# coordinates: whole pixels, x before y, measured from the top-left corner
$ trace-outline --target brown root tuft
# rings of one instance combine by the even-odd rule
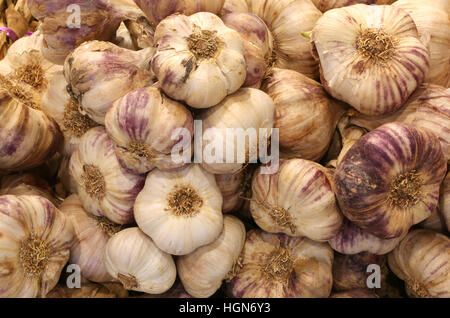
[[[82,179],[84,183],[84,187],[87,194],[93,198],[97,200],[103,199],[106,193],[106,185],[104,177],[98,167],[91,165],[84,165],[83,168],[84,173],[82,175]]]
[[[203,30],[195,30],[187,39],[188,43],[188,47],[190,51],[194,54],[197,59],[207,59],[214,58],[219,50],[222,44],[220,40],[216,36],[217,31]]]
[[[393,56],[395,52],[395,42],[393,38],[382,30],[373,28],[369,28],[360,31],[356,41],[356,47],[359,53],[366,58],[376,63],[383,64],[389,61]]]
[[[181,186],[177,185],[172,192],[168,195],[167,199],[168,205],[168,210],[172,211],[175,215],[180,216],[184,216],[188,217],[193,216],[200,212],[200,209],[203,204],[203,201],[194,188],[185,185]]]
[[[421,188],[423,184],[423,180],[417,173],[414,169],[412,171],[402,174],[401,174],[395,178],[391,185],[390,190],[388,197],[391,206],[402,208],[407,208],[416,205],[420,201],[421,193]]]
[[[31,235],[21,243],[19,251],[19,260],[22,267],[26,276],[34,278],[39,277],[45,269],[48,262],[50,256],[51,250],[47,242],[43,241],[35,235]]]

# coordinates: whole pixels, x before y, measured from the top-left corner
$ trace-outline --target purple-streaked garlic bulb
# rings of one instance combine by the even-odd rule
[[[320,11],[325,12],[332,9],[359,4],[365,4],[370,5],[374,4],[383,5],[390,4],[396,1],[397,0],[311,0],[314,4]]]
[[[400,242],[405,235],[396,238],[388,239],[380,238],[357,226],[344,217],[343,225],[337,235],[330,240],[328,242],[333,249],[334,250],[342,254],[350,255],[367,252],[378,255],[383,255],[392,251]]]
[[[121,224],[127,224],[132,223],[134,219],[133,212],[134,201],[144,185],[145,177],[125,171],[121,166],[115,154],[114,144],[107,134],[104,127],[96,127],[89,130],[81,139],[77,149],[72,154],[69,165],[70,173],[76,183],[77,191],[80,200],[84,208],[87,212],[97,216],[104,216],[114,223]]]
[[[439,199],[439,187],[445,176],[447,164],[437,137],[429,130],[417,128],[410,124],[394,122],[382,126],[358,139],[345,155],[337,167],[334,177],[336,193],[342,211],[347,218],[358,226],[376,236],[387,239],[395,238],[401,236],[407,232],[411,226],[420,222],[429,217],[436,207]]]
[[[381,269],[379,281],[381,285],[383,285],[388,273],[387,262],[387,257],[364,252],[352,255],[346,255],[335,253],[333,265],[333,288],[337,291],[346,291],[354,289],[367,289],[369,288],[367,284],[369,275],[373,272],[369,269],[369,265],[376,265]]]
[[[442,184],[440,200],[439,206],[440,212],[446,225],[448,231],[450,232],[450,173],[448,173]]]
[[[223,281],[233,274],[233,270],[239,265],[239,258],[245,242],[246,232],[244,224],[237,218],[227,214],[224,218],[224,226],[221,234],[215,241],[208,245],[200,247],[190,254],[178,257],[176,263],[179,276],[182,283],[187,292],[194,297],[203,298],[211,297],[220,287]]]
[[[119,26],[121,21],[128,18],[134,18],[142,13],[136,5],[130,1],[116,0],[47,0],[28,0],[28,6],[33,16],[41,22],[40,29],[44,37],[41,49],[43,56],[53,63],[62,65],[67,55],[79,45],[84,42],[92,40],[103,40],[107,41],[113,39]]]
[[[337,124],[339,119],[344,113],[344,107],[339,102],[332,99],[323,88],[321,84],[297,72],[290,70],[274,68],[269,77],[263,84],[262,89],[274,100],[276,108],[276,118],[274,127],[279,129],[279,133],[280,153],[283,158],[299,158],[316,161],[320,159],[326,152],[330,144]]]
[[[450,240],[448,236],[424,229],[411,231],[393,252],[388,255],[388,263],[391,270],[401,279],[405,282],[406,291],[410,297],[423,298],[450,298]]]
[[[149,236],[161,250],[173,255],[186,255],[191,253],[201,246],[210,244],[218,238],[223,230],[222,195],[216,183],[214,176],[206,171],[197,164],[190,164],[183,168],[172,172],[165,172],[158,169],[152,170],[147,176],[144,189],[139,194],[134,205],[134,213],[137,224],[142,231]]]
[[[188,16],[198,12],[210,12],[214,14],[218,14],[222,8],[225,0],[172,0],[168,1],[154,0],[133,0],[144,12],[152,25],[157,26],[162,20],[171,15],[177,13],[183,14]]]
[[[73,246],[71,248],[71,253],[69,261],[70,264],[76,264],[80,267],[82,276],[92,282],[110,282],[114,280],[108,273],[105,266],[104,256],[107,242],[113,235],[121,230],[121,226],[113,223],[106,218],[95,216],[85,211],[79,198],[77,195],[72,195],[64,200],[59,209],[70,221],[74,227],[75,239]]]
[[[207,12],[200,12],[191,16],[179,15],[173,15],[165,19],[156,27],[155,34],[156,52],[152,61],[152,68],[164,92],[173,99],[184,101],[190,106],[196,108],[208,108],[218,104],[227,96],[235,92],[244,84],[246,77],[246,69],[244,41],[238,32],[226,26],[218,16]]]
[[[402,108],[394,113],[382,116],[369,116],[359,113],[351,114],[350,123],[368,130],[372,130],[384,124],[395,121],[409,123],[421,128],[426,128],[433,132],[439,139],[442,149],[447,160],[450,160],[450,88],[446,88],[438,85],[430,84],[422,84],[413,94]]]
[[[0,259],[0,297],[43,297],[57,284],[62,270],[69,258],[70,250],[74,237],[73,228],[69,220],[49,201],[42,196],[26,195],[21,196],[9,195],[0,196],[0,255],[3,255]]]
[[[331,298],[379,298],[379,296],[373,292],[369,290],[365,289],[353,289],[355,290],[351,290],[342,292],[333,293],[330,297]]]
[[[183,167],[186,163],[180,159],[180,163],[172,157],[172,150],[178,149],[179,156],[183,155],[183,149],[187,149],[190,154],[194,125],[193,119],[190,112],[184,105],[165,96],[161,89],[156,86],[134,90],[115,102],[105,117],[106,131],[114,142],[117,157],[124,168],[138,174],[146,173],[156,167],[162,170],[173,170]],[[179,134],[183,128],[187,136]]]
[[[221,192],[223,197],[223,201],[222,212],[227,213],[235,210],[241,206],[243,202],[242,195],[243,184],[245,180],[245,170],[243,170],[233,174],[221,174],[215,175],[216,182]]]
[[[49,292],[46,296],[46,298],[124,298],[128,297],[128,292],[123,288],[110,288],[108,284],[83,283],[80,288],[70,288],[63,284],[58,285]],[[118,282],[113,285],[117,286]]]
[[[90,118],[100,124],[104,124],[106,114],[116,100],[122,97],[126,94],[136,89],[151,86],[154,82],[154,76],[150,69],[149,64],[154,52],[154,48],[148,48],[138,51],[134,51],[121,48],[112,43],[99,41],[91,41],[82,44],[76,49],[68,55],[64,65],[64,74],[68,84],[68,89],[73,99],[80,102],[81,108]]]
[[[429,217],[420,223],[420,228],[428,229],[437,232],[445,234],[447,230],[446,222],[445,221],[444,217],[439,209],[440,208],[436,208]]]
[[[250,207],[251,213],[256,224],[266,232],[275,233],[284,233],[291,236],[304,236],[312,240],[324,242],[334,237],[341,227],[343,218],[338,208],[328,170],[315,162],[301,159],[282,160],[277,172],[273,174],[262,174],[259,168],[253,177],[252,186],[252,195]]]
[[[242,88],[237,92],[227,97],[218,105],[209,109],[201,114],[202,126],[202,143],[195,143],[195,152],[202,155],[202,167],[209,172],[215,174],[231,174],[242,170],[245,164],[261,159],[261,154],[270,143],[275,116],[275,105],[272,99],[265,93],[260,90],[252,88]],[[248,138],[244,135],[248,133]]]
[[[333,253],[328,244],[315,242],[303,237],[292,237],[282,234],[272,234],[257,230],[248,231],[241,257],[241,261],[234,277],[229,284],[229,288],[233,296],[237,298],[324,298],[329,297],[332,287],[332,271]]]
[[[224,15],[221,17],[227,27],[231,28],[237,31],[244,40],[245,52],[245,58],[247,69],[247,75],[245,83],[242,85],[245,87],[250,87],[259,88],[268,70],[270,59],[272,58],[273,42],[272,36],[266,25],[262,19],[255,15],[250,13],[244,12],[240,13],[238,12]]]
[[[63,138],[62,134],[56,122],[40,110],[40,97],[38,91],[34,89],[29,85],[16,83],[0,75],[0,118],[0,170],[16,171],[28,169],[39,166],[52,157],[59,149],[62,146]]]
[[[273,49],[273,54],[269,61],[269,67],[273,67],[294,70],[314,79],[319,77],[318,64],[311,54],[311,47],[308,39],[302,36],[302,33],[311,31],[322,14],[314,5],[310,0],[226,0],[222,11],[222,15],[232,13],[245,12],[249,12],[256,15],[262,19],[270,30],[273,41],[272,45]]]
[[[413,20],[409,14],[401,9],[393,6],[372,6],[359,4],[328,11],[319,20],[312,31],[311,37],[314,55],[320,60],[321,77],[324,87],[332,96],[349,104],[361,112],[368,115],[380,115],[390,113],[399,109],[418,86],[422,83],[429,68],[430,60],[428,46],[429,36],[420,37]]]

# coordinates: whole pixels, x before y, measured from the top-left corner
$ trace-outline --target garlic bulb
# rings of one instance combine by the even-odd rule
[[[174,172],[164,172],[156,169],[150,172],[147,176],[144,189],[138,194],[134,207],[134,215],[139,228],[150,237],[161,250],[173,255],[185,255],[191,253],[197,248],[211,243],[218,238],[223,229],[222,196],[216,184],[214,176],[205,171],[196,163]]]
[[[85,283],[81,285],[81,288],[69,288],[63,285],[58,285],[47,294],[45,298],[123,298],[128,297],[128,292],[124,289],[119,290],[119,292],[104,285],[91,283]]]
[[[279,129],[279,139],[281,156],[284,158],[301,158],[311,160],[319,160],[325,153],[329,146],[338,121],[344,112],[344,107],[339,103],[328,96],[321,84],[295,71],[274,68],[270,76],[264,83],[262,89],[274,100],[276,107],[276,118],[274,127]]]
[[[342,292],[334,293],[329,297],[332,298],[380,298],[376,294],[368,290],[364,289],[356,289],[352,290]]]
[[[257,225],[264,230],[271,233],[284,233],[291,236],[304,236],[316,241],[326,241],[334,237],[338,232],[342,224],[342,217],[338,209],[330,178],[327,169],[316,163],[301,159],[292,159],[281,162],[277,174],[262,174],[257,169],[252,182],[252,198],[250,207],[253,218]]]
[[[77,193],[77,183],[73,177],[74,176],[71,176],[69,167],[70,165],[70,157],[68,157],[64,156],[62,160],[59,168],[57,174],[57,181],[61,184],[63,188],[62,190],[63,194],[62,197],[64,198],[68,196],[68,194]]]
[[[426,219],[422,222],[420,223],[420,227],[426,229],[433,230],[433,231],[445,234],[446,232],[446,224],[441,213],[438,208],[436,210],[432,212],[431,216]]]
[[[450,232],[450,173],[448,173],[444,180],[442,184],[440,200],[439,204],[440,212],[441,213],[445,223],[448,231]]]
[[[42,98],[42,109],[46,114],[54,119],[58,124],[64,136],[64,145],[63,154],[66,156],[70,156],[77,147],[80,141],[80,138],[91,128],[98,125],[86,115],[81,114],[79,110],[79,103],[73,99],[71,97],[67,91],[67,84],[62,70],[53,75],[53,76],[48,84],[48,88]]]
[[[131,1],[117,0],[79,0],[75,2],[68,0],[28,0],[28,6],[33,16],[41,22],[40,29],[44,37],[41,49],[43,56],[53,63],[62,65],[67,55],[79,45],[84,42],[92,40],[112,40],[121,21],[128,18],[134,18],[143,13]]]
[[[303,237],[294,238],[283,234],[271,234],[258,230],[248,232],[242,255],[241,267],[230,283],[230,288],[234,297],[242,298],[321,298],[330,296],[332,286],[332,271],[333,253],[328,244],[315,242]]]
[[[98,217],[88,213],[84,209],[77,195],[71,195],[61,204],[60,209],[71,222],[74,228],[75,236],[75,242],[71,249],[70,264],[76,264],[80,267],[82,276],[90,281],[97,282],[109,282],[113,280],[106,270],[104,255],[106,248],[106,244],[113,235],[121,230],[121,226],[113,223],[104,217]]]
[[[222,14],[227,14],[233,12],[249,12],[258,16],[265,22],[271,32],[273,41],[273,54],[268,63],[271,66],[284,69],[291,69],[301,73],[311,78],[318,78],[319,74],[318,69],[318,64],[312,55],[309,41],[300,34],[311,31],[322,14],[314,5],[310,0],[226,0],[223,9]]]
[[[414,90],[422,83],[429,66],[429,54],[428,45],[429,37],[420,38],[413,20],[405,11],[393,6],[371,6],[360,4],[328,11],[319,19],[312,32],[311,36],[314,54],[320,61],[321,76],[324,87],[332,96],[349,104],[362,113],[369,115],[380,115],[396,111],[403,105]]]
[[[424,82],[450,87],[450,74],[449,70],[450,64],[450,56],[448,53],[450,49],[450,32],[447,31],[450,29],[450,18],[448,13],[443,5],[439,5],[435,0],[430,2],[419,0],[398,0],[393,5],[402,9],[409,13],[417,27],[419,34],[425,34],[427,33],[431,35],[430,44],[430,68],[428,73],[426,74]]]
[[[159,249],[150,238],[137,228],[135,227],[123,230],[114,235],[108,242],[106,246],[105,259],[106,267],[110,275],[119,280],[126,289],[130,290],[139,291],[151,294],[159,294],[169,290],[174,283],[176,278],[176,268],[172,257]]]
[[[129,32],[135,48],[140,49],[146,48],[154,46],[154,28],[147,19],[146,17],[142,16],[134,20],[127,20],[123,23],[125,23],[126,27]]]
[[[345,155],[337,167],[334,178],[336,193],[342,211],[347,218],[358,226],[376,236],[387,239],[398,237],[408,231],[411,226],[420,222],[427,218],[436,207],[439,199],[439,187],[446,173],[446,162],[437,137],[428,130],[416,128],[409,124],[394,122],[382,126],[361,137]]]
[[[181,282],[177,281],[176,281],[174,285],[166,292],[162,294],[154,295],[150,294],[146,294],[138,296],[132,297],[135,298],[194,298],[194,297],[188,294],[185,290]]]
[[[155,41],[157,49],[152,61],[152,68],[164,92],[173,99],[184,101],[190,106],[196,108],[208,108],[221,102],[226,96],[235,92],[244,84],[246,77],[246,69],[244,41],[238,32],[225,26],[221,19],[212,13],[202,12],[190,16],[178,15],[173,15],[165,19],[155,29]]]
[[[411,231],[395,250],[388,255],[388,262],[391,269],[397,276],[405,282],[407,292],[410,297],[431,298],[450,298],[450,240],[447,236],[431,231],[422,229]]]
[[[243,86],[246,87],[250,87],[259,88],[268,70],[269,61],[273,53],[273,41],[271,33],[262,19],[255,15],[247,12],[239,13],[240,12],[223,15],[222,18],[226,26],[235,30],[239,33],[244,40],[245,54],[244,53],[247,70],[246,80]]]
[[[202,126],[203,134],[202,139],[202,143],[196,143],[195,147],[196,154],[202,154],[202,167],[211,173],[218,174],[231,174],[240,171],[247,162],[254,162],[264,149],[264,145],[260,145],[260,140],[266,140],[266,145],[271,136],[274,123],[275,105],[272,99],[266,94],[259,90],[251,88],[243,88],[234,94],[227,97],[219,104],[201,114]],[[246,133],[248,133],[248,142],[240,138]]]
[[[170,2],[157,0],[134,0],[135,3],[143,10],[151,24],[157,26],[162,20],[171,15],[176,13],[180,13],[188,16],[198,12],[210,12],[216,14],[218,14],[222,8],[225,0],[175,0]]]
[[[104,118],[107,112],[115,101],[134,89],[140,88],[152,85],[154,77],[152,73],[149,69],[149,62],[152,57],[154,52],[154,48],[148,48],[138,51],[133,51],[121,48],[109,42],[95,41],[89,41],[81,45],[67,56],[64,66],[64,72],[66,80],[69,84],[68,89],[74,99],[79,101],[84,112],[97,123],[104,124]]]
[[[243,184],[245,181],[245,170],[243,170],[233,174],[227,174],[215,175],[215,179],[218,186],[222,194],[223,200],[222,212],[226,213],[237,210],[242,204],[243,202],[242,196]]]
[[[18,196],[21,195],[36,195],[44,197],[57,207],[60,202],[56,199],[52,190],[50,186],[47,181],[31,173],[20,173],[18,174],[13,174],[1,177],[0,180],[0,195],[6,195],[6,194]]]
[[[325,12],[332,9],[344,7],[362,3],[365,4],[369,5],[376,4],[382,5],[386,4],[390,4],[396,1],[397,0],[311,0],[314,4],[320,11]]]
[[[97,216],[104,216],[114,223],[123,224],[127,224],[133,222],[133,207],[135,198],[141,190],[144,184],[144,177],[127,172],[121,167],[114,152],[114,144],[105,131],[104,127],[96,127],[89,130],[81,139],[77,149],[72,154],[69,165],[70,173],[76,183],[77,192],[84,208],[88,212]]]
[[[226,215],[224,218],[224,225],[222,233],[213,243],[199,248],[190,254],[181,256],[177,260],[177,265],[178,273],[185,289],[190,295],[200,298],[206,298],[212,296],[220,287],[223,281],[232,270],[236,263],[237,263],[245,242],[246,232],[244,224],[234,216]]]
[[[73,229],[71,224],[59,210],[45,198],[38,196],[21,196],[5,195],[0,197],[0,252],[2,256],[0,260],[0,287],[0,297],[43,297],[57,284],[61,271],[69,258],[69,250],[73,241]]]
[[[115,102],[107,114],[105,120],[107,133],[115,143],[116,154],[120,162],[126,169],[136,173],[145,173],[152,170],[155,166],[162,170],[170,170],[183,167],[185,162],[177,163],[172,159],[172,150],[177,148],[181,150],[187,148],[191,151],[191,140],[193,135],[194,125],[192,115],[185,106],[166,97],[159,88],[152,87],[134,90]],[[176,133],[178,129],[186,129],[189,133],[189,140],[180,139]]]
[[[446,88],[432,84],[422,84],[413,94],[402,108],[396,112],[388,115],[380,116],[369,116],[359,113],[355,113],[351,114],[350,123],[357,126],[372,130],[384,124],[395,121],[409,123],[421,128],[426,128],[432,131],[439,139],[442,149],[447,160],[450,160],[450,88]]]
[[[383,285],[388,272],[387,263],[387,257],[363,252],[355,255],[343,255],[335,252],[335,255],[333,265],[333,286],[336,291],[346,291],[354,289],[367,289],[367,279],[371,272],[367,270],[369,265],[377,265],[381,270],[381,276],[379,279],[381,285]]]
[[[39,99],[38,92],[25,84],[16,84],[0,74],[0,117],[2,120],[0,122],[0,169],[15,171],[28,169],[36,167],[42,164],[59,150],[63,140],[62,135],[56,122],[44,114],[39,108]]]
[[[383,255],[392,251],[400,242],[406,234],[395,238],[387,239],[380,238],[361,228],[352,223],[348,219],[344,218],[343,226],[341,228],[338,234],[330,240],[328,242],[333,249],[334,250],[340,253],[348,255],[356,254],[364,252],[368,252],[372,254]]]

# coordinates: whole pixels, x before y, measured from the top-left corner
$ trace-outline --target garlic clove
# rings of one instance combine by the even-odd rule
[[[347,218],[358,226],[378,237],[386,239],[396,238],[407,232],[411,226],[420,222],[429,217],[437,205],[439,198],[439,188],[447,170],[446,163],[438,138],[427,129],[416,128],[410,124],[394,122],[382,126],[361,137],[348,151],[337,167],[334,178],[336,193],[342,211]]]
[[[111,221],[118,224],[128,224],[133,222],[133,209],[134,201],[144,184],[144,176],[133,174],[126,171],[121,167],[114,152],[114,144],[107,134],[104,127],[96,127],[89,130],[81,139],[77,149],[72,154],[69,165],[70,173],[76,183],[77,192],[86,211],[97,216],[105,216]]]
[[[156,169],[150,172],[147,176],[144,189],[138,194],[134,207],[134,215],[139,228],[150,237],[161,250],[173,255],[185,255],[190,253],[201,246],[212,243],[219,236],[223,229],[222,196],[217,186],[213,175],[205,171],[197,164],[191,164],[182,169],[171,172],[164,172]]]
[[[149,63],[154,52],[154,48],[148,48],[138,51],[133,51],[121,48],[109,42],[95,41],[89,41],[81,45],[71,53],[67,58],[64,65],[64,74],[68,83],[68,88],[73,98],[81,103],[81,107],[86,114],[99,124],[104,124],[104,118],[107,112],[115,101],[135,89],[153,85],[153,75],[149,68]]]
[[[120,281],[125,289],[144,292],[151,294],[159,294],[169,290],[174,283],[176,278],[176,269],[174,261],[170,255],[162,251],[155,245],[153,241],[137,228],[135,227],[123,230],[115,234],[108,242],[106,246],[105,257],[106,267],[109,274]]]
[[[292,237],[282,234],[269,234],[257,229],[248,232],[242,255],[242,260],[240,268],[230,283],[230,289],[234,297],[243,298],[312,298],[317,297],[321,298],[330,296],[332,286],[332,271],[333,253],[328,244],[315,242],[303,237]]]
[[[421,229],[411,231],[393,252],[388,255],[388,262],[391,269],[397,276],[405,282],[406,291],[410,297],[421,298],[450,298],[450,249],[449,251],[450,242],[447,236],[428,230]]]
[[[73,241],[73,229],[71,224],[59,210],[44,197],[28,195],[20,196],[6,195],[0,197],[0,246],[2,256],[0,263],[0,271],[2,275],[0,279],[1,290],[0,297],[43,297],[57,284],[61,271],[69,258],[69,250]]]
[[[178,273],[185,289],[190,295],[200,298],[206,298],[212,296],[220,287],[223,281],[232,270],[233,266],[237,263],[245,241],[246,232],[244,224],[240,220],[233,216],[228,215],[224,217],[224,225],[222,233],[213,243],[199,248],[187,255],[181,256],[177,259],[177,265]]]

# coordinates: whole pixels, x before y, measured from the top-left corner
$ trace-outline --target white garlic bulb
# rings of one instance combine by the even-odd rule
[[[108,273],[113,277],[120,281],[124,287],[129,290],[139,291],[151,294],[158,294],[163,293],[170,289],[174,283],[176,278],[176,267],[172,257],[158,248],[151,239],[144,234],[139,228],[133,227],[121,231],[114,235],[108,242],[106,246],[105,257],[105,262]]]
[[[222,197],[213,175],[205,171],[197,163],[173,172],[164,172],[156,169],[150,172],[147,177],[144,188],[137,197],[134,207],[134,214],[136,222],[141,230],[149,236],[161,250],[173,255],[187,255],[199,247],[214,242],[223,230]]]
[[[69,165],[70,173],[76,183],[78,195],[86,211],[97,216],[104,216],[113,222],[120,224],[127,224],[133,222],[133,210],[134,200],[142,188],[145,180],[143,176],[130,173],[124,170],[119,163],[114,151],[114,144],[107,134],[104,127],[96,127],[91,129],[83,135],[77,148],[72,154]]]
[[[322,83],[327,91],[334,97],[349,104],[361,112],[368,115],[380,115],[396,111],[403,105],[414,90],[422,83],[429,68],[430,57],[428,48],[429,36],[420,37],[413,19],[406,11],[394,6],[370,6],[361,4],[328,11],[320,18],[312,31],[311,38],[313,45],[313,52],[320,61]]]
[[[97,282],[110,282],[114,278],[108,274],[105,265],[104,255],[106,248],[106,244],[113,235],[121,230],[121,226],[113,223],[104,217],[98,217],[88,213],[84,209],[77,195],[72,195],[65,199],[59,208],[71,222],[74,228],[75,238],[74,243],[71,249],[71,254],[69,260],[70,264],[76,264],[80,267],[82,276],[90,281]]]
[[[104,118],[107,112],[114,102],[132,90],[152,85],[154,82],[154,76],[149,69],[149,64],[154,52],[154,48],[148,48],[138,51],[133,51],[118,47],[112,43],[99,41],[89,41],[81,45],[67,56],[64,66],[64,72],[72,98],[79,101],[83,110],[95,121],[100,124],[104,124]]]
[[[6,195],[0,197],[0,297],[43,297],[57,284],[61,272],[68,260],[71,246],[73,242],[73,229],[71,224],[65,216],[48,200],[40,196],[31,196],[27,195],[21,196]]]
[[[152,69],[158,79],[163,90],[168,96],[174,99],[184,101],[190,106],[196,108],[209,108],[221,102],[226,96],[235,92],[243,85],[246,78],[246,66],[244,54],[244,42],[239,33],[227,27],[218,16],[207,12],[200,12],[190,16],[178,15],[172,15],[159,23],[155,31],[155,41],[157,49],[152,61]]]
[[[227,97],[220,103],[216,106],[206,111],[201,115],[203,135],[202,138],[202,143],[195,143],[195,150],[197,154],[202,154],[202,167],[210,173],[219,174],[228,174],[235,173],[241,170],[245,164],[256,159],[260,155],[263,148],[260,144],[260,140],[265,140],[267,145],[271,136],[275,117],[275,105],[272,99],[265,93],[260,90],[252,88],[243,88],[235,93]],[[247,131],[249,133],[248,143],[242,138]],[[232,139],[229,138],[231,134],[235,134]],[[230,157],[235,159],[228,160]]]
[[[199,248],[190,254],[178,257],[177,264],[178,273],[185,289],[191,295],[195,297],[204,298],[212,296],[220,287],[222,283],[237,262],[245,242],[246,232],[244,224],[234,216],[226,215],[224,218],[224,225],[222,233],[213,243]]]
[[[192,115],[188,109],[182,104],[174,101],[165,96],[159,87],[149,87],[135,90],[115,102],[106,115],[105,122],[107,132],[114,142],[116,154],[121,164],[128,170],[138,173],[146,173],[156,167],[162,170],[173,170],[185,166],[184,162],[177,163],[171,158],[173,148],[183,149],[188,148],[191,152],[191,140],[193,135],[194,125]],[[189,134],[189,138],[181,138],[175,134],[179,129],[185,129]]]

